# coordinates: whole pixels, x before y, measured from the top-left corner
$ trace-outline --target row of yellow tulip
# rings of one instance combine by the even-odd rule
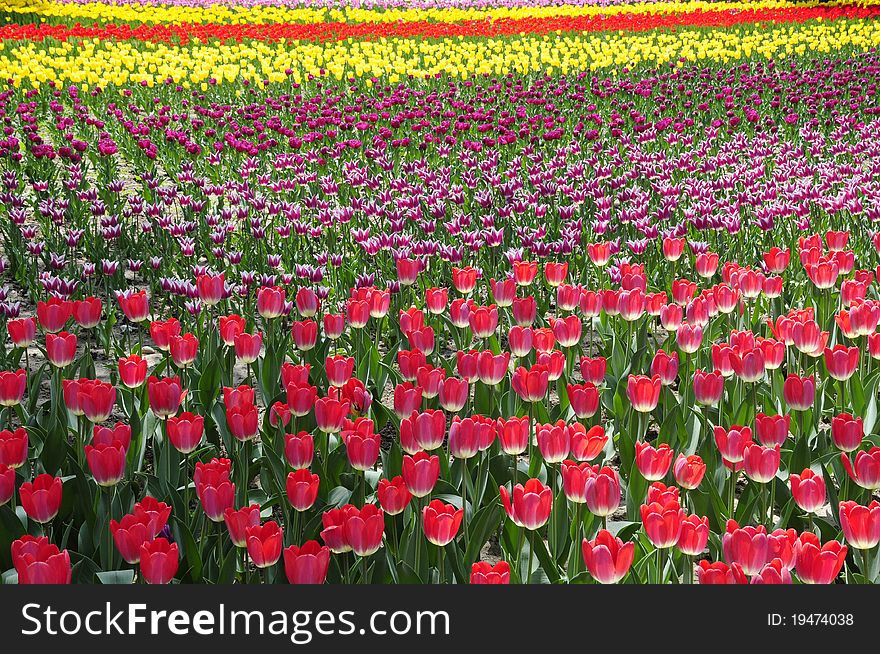
[[[467,39],[458,37],[433,39],[397,38],[366,40],[276,42],[248,41],[235,44],[203,43],[184,47],[152,42],[87,39],[63,42],[0,42],[0,79],[13,79],[17,85],[34,86],[61,81],[89,88],[145,84],[151,86],[169,78],[187,87],[206,88],[214,80],[219,83],[239,80],[280,82],[289,76],[297,81],[324,72],[334,77],[381,77],[392,82],[411,76],[420,77],[442,73],[464,78],[485,74],[549,72],[560,73],[644,64],[657,65],[680,60],[724,63],[747,58],[776,58],[813,53],[819,56],[846,49],[862,50],[880,46],[880,20],[840,20],[760,27],[744,26],[725,29],[688,29],[634,33],[594,33]]]

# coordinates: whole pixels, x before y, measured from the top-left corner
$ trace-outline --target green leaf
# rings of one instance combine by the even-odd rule
[[[133,583],[134,579],[134,569],[129,569],[127,570],[103,571],[96,573],[96,576],[100,582],[100,583],[105,585],[112,584],[128,585]]]

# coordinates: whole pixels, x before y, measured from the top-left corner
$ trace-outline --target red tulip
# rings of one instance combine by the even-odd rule
[[[457,416],[452,419],[449,430],[449,451],[453,457],[461,459],[470,459],[484,448],[480,447],[486,442],[491,443],[494,439],[495,421],[479,416],[474,416],[462,419]]]
[[[518,286],[527,286],[531,285],[537,273],[537,262],[521,261],[515,261],[512,263],[514,280]]]
[[[516,325],[522,327],[528,327],[532,325],[536,319],[537,315],[537,304],[534,296],[529,296],[522,298],[514,298],[512,302],[511,309]]]
[[[880,544],[880,503],[873,499],[868,506],[860,505],[853,501],[839,502],[839,515],[841,527],[847,542],[853,547],[860,550],[870,550]]]
[[[373,504],[367,504],[359,511],[355,509],[345,514],[343,526],[345,540],[356,555],[365,557],[374,554],[382,545],[382,540],[384,532],[384,512]]]
[[[531,327],[513,326],[508,333],[508,344],[512,357],[521,358],[527,356],[533,348],[534,340],[534,332]]]
[[[508,279],[500,280],[490,279],[490,285],[492,296],[498,307],[507,307],[511,306],[516,297],[516,282],[512,279]]]
[[[724,379],[720,371],[716,370],[709,372],[701,370],[696,370],[694,377],[693,386],[695,401],[700,404],[708,406],[713,406],[719,403],[723,395],[723,391]]]
[[[465,405],[469,397],[469,386],[467,380],[448,377],[440,384],[439,399],[439,403],[442,408],[451,413],[459,412]]]
[[[22,401],[27,383],[27,374],[25,370],[20,369],[15,372],[0,372],[0,406],[9,407],[17,405]]]
[[[488,306],[476,306],[472,308],[469,317],[469,325],[474,337],[480,339],[485,339],[491,337],[495,332],[498,326],[499,318],[497,306],[493,304]]]
[[[98,485],[104,487],[112,486],[119,482],[124,475],[126,460],[126,450],[118,440],[111,444],[100,444],[96,446],[86,445],[84,449],[90,470]]]
[[[579,461],[592,461],[603,451],[607,444],[609,439],[601,425],[596,425],[587,430],[581,423],[574,423],[568,427],[570,438],[570,444],[571,454]]]
[[[789,374],[784,383],[783,390],[784,399],[789,408],[792,410],[804,411],[812,407],[815,397],[815,381],[812,375],[803,378],[793,374]]]
[[[492,351],[487,350],[479,353],[477,360],[477,375],[480,381],[485,384],[490,386],[494,386],[500,383],[506,376],[508,372],[510,359],[510,353],[506,352],[496,356]]]
[[[306,541],[301,547],[292,544],[283,551],[285,573],[290,584],[324,584],[329,567],[330,555],[330,549],[314,540]]]
[[[226,508],[224,512],[224,519],[231,541],[235,547],[242,548],[247,548],[247,529],[259,525],[261,508],[258,504],[253,504],[238,510],[236,510],[231,507]]]
[[[709,536],[709,525],[708,518],[695,515],[688,515],[682,521],[682,526],[680,535],[676,545],[681,552],[688,556],[696,556],[702,553],[705,549],[707,545]]]
[[[163,585],[169,583],[177,572],[179,563],[179,551],[176,543],[170,543],[166,538],[158,538],[141,544],[140,565],[141,573],[145,583]]]
[[[559,463],[569,456],[570,448],[570,435],[568,427],[562,419],[553,424],[536,424],[536,437],[541,455],[545,462],[550,464]]]
[[[241,316],[233,314],[229,316],[219,316],[218,322],[220,338],[226,346],[234,346],[236,336],[243,333],[246,328],[246,322]]]
[[[796,474],[791,474],[789,478],[792,496],[799,507],[807,513],[815,513],[825,504],[826,498],[826,489],[824,478],[820,475],[816,475],[811,469],[807,468],[800,475]]]
[[[315,292],[308,288],[302,287],[297,292],[295,300],[298,313],[303,317],[309,318],[317,314],[320,303],[318,298]]]
[[[656,548],[661,549],[672,547],[677,543],[682,530],[682,522],[685,515],[678,502],[673,500],[663,504],[656,502],[641,505],[640,510],[644,530],[647,537]]]
[[[288,499],[292,507],[298,511],[305,511],[311,508],[316,501],[320,483],[319,475],[311,473],[308,469],[301,469],[294,472],[289,473],[286,480],[286,490]]]
[[[585,481],[585,498],[590,513],[599,516],[610,516],[616,511],[620,503],[621,491],[620,483],[617,473],[611,468],[606,466],[596,472]]]
[[[521,366],[516,368],[513,374],[512,383],[512,388],[523,401],[533,403],[543,401],[547,393],[549,381],[549,369],[545,366],[537,364],[528,369]]]
[[[518,526],[531,530],[537,530],[547,522],[552,508],[553,499],[552,490],[537,479],[529,479],[525,485],[515,484],[512,495],[505,486],[499,488],[505,510],[509,518]]]
[[[598,242],[596,243],[591,243],[587,245],[587,252],[590,259],[596,267],[604,267],[610,261],[611,255],[611,243],[607,242]]]
[[[235,485],[230,481],[231,463],[228,459],[214,459],[207,464],[197,461],[195,470],[194,481],[197,495],[201,503],[206,516],[214,522],[223,522],[226,509],[234,505]]]
[[[585,382],[590,382],[597,386],[603,384],[605,379],[607,367],[606,359],[603,357],[589,358],[591,357],[582,357],[580,360],[580,368],[581,374]]]
[[[562,461],[561,470],[563,481],[563,489],[567,499],[571,502],[581,504],[586,503],[586,482],[592,475],[594,471],[588,463],[577,463],[570,460]]]
[[[51,364],[59,368],[63,368],[73,362],[76,354],[77,344],[77,339],[76,335],[65,332],[61,332],[57,334],[50,333],[46,334],[46,355]]]
[[[422,402],[422,394],[421,389],[409,382],[405,382],[395,386],[393,399],[394,409],[397,416],[401,419],[420,409]]]
[[[250,526],[246,530],[246,545],[249,557],[257,568],[266,568],[275,565],[281,556],[283,545],[283,533],[281,527],[274,521],[269,521],[261,525]]]
[[[11,320],[7,321],[7,330],[12,341],[15,347],[23,349],[28,347],[34,342],[36,333],[36,320],[32,317],[28,318],[24,318]]]
[[[308,384],[300,385],[294,382],[286,385],[286,397],[288,407],[293,415],[301,417],[309,414],[316,404],[317,392],[317,388]]]
[[[400,350],[397,354],[397,361],[403,378],[408,381],[412,381],[416,379],[417,371],[426,365],[426,359],[425,354],[418,350]]]
[[[16,474],[15,470],[3,464],[0,464],[0,506],[4,505],[13,498],[15,491]]]
[[[18,576],[18,583],[23,585],[40,584],[71,584],[72,570],[68,550],[61,551],[44,536],[36,537],[29,535],[25,535],[20,539],[13,541],[11,548],[12,562]]]
[[[258,360],[261,352],[263,341],[262,333],[258,332],[254,334],[249,334],[244,332],[235,336],[233,343],[234,351],[237,362],[246,365],[251,364]]]
[[[242,442],[251,440],[255,438],[259,432],[259,419],[257,407],[252,404],[244,404],[236,406],[227,406],[226,411],[226,415],[229,431],[236,439]]]
[[[342,401],[328,397],[316,399],[314,407],[316,425],[320,431],[330,434],[338,433],[341,431],[350,408],[349,402],[344,400]]]
[[[707,467],[700,456],[679,454],[674,463],[673,468],[673,473],[677,483],[683,488],[690,490],[698,488],[702,481],[705,475]]]
[[[355,362],[353,357],[348,357],[341,355],[337,355],[332,357],[327,357],[325,361],[325,368],[328,380],[332,386],[341,387],[352,377]]]
[[[444,312],[448,303],[448,290],[445,288],[428,288],[425,293],[425,302],[427,310],[434,315],[439,315]]]
[[[324,327],[324,334],[329,340],[334,341],[341,336],[345,329],[345,317],[341,314],[335,314],[327,313],[322,320]]]
[[[413,260],[402,258],[396,260],[396,269],[399,283],[403,286],[410,286],[414,284],[421,269],[421,262],[418,260]]]
[[[658,375],[651,377],[630,374],[628,378],[627,387],[627,394],[634,410],[643,413],[648,413],[654,410],[658,404],[661,387],[661,381]]]
[[[576,416],[581,419],[589,418],[597,413],[599,406],[599,393],[594,383],[590,382],[586,382],[578,385],[572,384],[567,384],[567,392],[570,405]]]
[[[783,565],[781,559],[776,558],[767,563],[758,574],[753,577],[751,581],[752,584],[792,584],[791,575],[789,569]]]
[[[770,559],[770,544],[766,530],[763,526],[754,527],[748,526],[740,528],[734,520],[727,520],[726,531],[722,536],[722,548],[725,560],[730,564],[737,564],[741,566],[745,574],[751,576],[759,573],[764,566]]]
[[[744,461],[744,453],[747,446],[752,443],[752,432],[751,428],[734,425],[728,431],[719,426],[714,427],[715,442],[724,460],[734,464]]]
[[[387,515],[397,515],[402,512],[409,504],[412,498],[412,495],[407,488],[403,477],[399,475],[390,480],[383,478],[378,481],[377,496],[380,504]]]
[[[72,314],[74,319],[81,328],[90,329],[98,325],[100,321],[102,312],[102,304],[100,299],[93,297],[89,297],[82,300],[77,300],[72,303]]]
[[[767,483],[773,480],[779,470],[780,460],[780,446],[767,447],[754,443],[750,443],[745,447],[743,455],[746,474],[750,479],[758,483]]]
[[[756,434],[759,442],[764,446],[771,447],[784,444],[789,435],[791,416],[787,415],[783,416],[779,415],[769,416],[759,411],[756,417]]]
[[[60,331],[71,317],[73,308],[73,303],[67,300],[52,296],[46,301],[39,301],[37,304],[37,316],[41,327],[46,331],[52,333]]]
[[[84,416],[93,423],[100,423],[105,421],[109,418],[116,400],[116,388],[110,384],[96,380],[81,381],[79,396],[79,403]]]
[[[157,535],[164,529],[171,514],[171,507],[163,502],[161,502],[150,496],[146,496],[139,502],[135,503],[132,513],[141,520],[153,525],[153,536]]]
[[[196,281],[196,285],[198,296],[202,303],[208,306],[213,306],[219,303],[225,297],[225,282],[224,273],[216,275],[209,275],[207,274],[199,275]]]
[[[525,452],[528,447],[531,429],[528,415],[521,418],[512,417],[506,420],[498,417],[496,429],[500,445],[502,450],[509,455],[516,456]]]
[[[147,370],[147,361],[135,353],[125,358],[118,359],[118,370],[121,383],[128,388],[138,388],[145,382]]]
[[[311,466],[314,455],[314,439],[311,433],[303,431],[296,434],[285,434],[285,458],[289,466],[295,470],[307,468]]]
[[[458,533],[464,514],[463,509],[457,509],[451,504],[444,504],[441,500],[435,499],[422,509],[423,521],[423,529],[427,540],[439,547],[443,547],[452,541]]]
[[[19,427],[13,432],[6,430],[0,431],[0,465],[4,465],[14,470],[22,466],[27,462],[28,452],[28,434],[25,428]]]
[[[841,455],[841,460],[847,472],[854,482],[861,487],[872,491],[880,489],[880,447],[873,447],[867,451],[860,451],[856,454],[855,461],[851,462],[844,452]]]
[[[842,413],[832,418],[831,425],[831,432],[832,440],[835,446],[844,452],[852,452],[859,448],[862,442],[864,436],[863,419],[860,417],[855,417],[846,413]]]
[[[19,491],[22,506],[29,517],[39,523],[46,523],[50,521],[57,515],[62,499],[62,479],[46,474],[40,474],[31,482],[25,482],[20,486]]]
[[[126,514],[120,522],[110,519],[110,530],[115,544],[123,559],[130,564],[140,563],[141,546],[155,537],[155,523],[148,516],[142,515]]]
[[[858,348],[854,347],[849,347],[839,344],[831,348],[825,348],[824,353],[825,364],[829,375],[834,379],[843,381],[849,379],[855,372],[859,364],[860,353]]]
[[[440,469],[439,457],[435,455],[429,455],[425,452],[420,451],[413,455],[404,455],[402,463],[402,475],[408,490],[414,497],[421,498],[431,493],[439,477]]]
[[[673,459],[674,453],[667,443],[660,444],[657,448],[650,444],[640,441],[636,441],[635,445],[636,453],[636,463],[639,471],[646,480],[651,481],[657,481],[663,479],[668,472]]]
[[[493,565],[483,561],[472,564],[470,580],[470,584],[475,585],[502,585],[510,583],[510,565],[505,561],[500,561]]]
[[[588,570],[593,578],[603,584],[610,584],[617,583],[625,577],[631,566],[634,555],[634,544],[630,542],[625,543],[603,528],[598,533],[595,539],[590,541],[585,538],[582,542],[582,554]]]
[[[651,374],[659,377],[663,385],[672,385],[678,376],[679,361],[677,352],[673,352],[671,356],[661,349],[656,352],[652,361],[651,368]]]
[[[175,417],[169,417],[167,423],[167,431],[169,439],[175,449],[184,454],[188,454],[195,450],[201,443],[204,431],[204,417],[189,412],[185,412]]]
[[[149,311],[149,304],[147,295],[145,290],[135,292],[130,290],[123,292],[116,291],[117,301],[126,318],[131,322],[135,323],[139,323],[148,319]]]
[[[283,315],[285,306],[286,297],[286,293],[284,289],[280,287],[261,287],[257,293],[257,311],[262,318],[269,320],[276,318]]]
[[[416,371],[416,385],[422,388],[422,394],[424,399],[432,399],[438,396],[440,392],[441,385],[446,376],[446,371],[442,368],[435,368],[429,365],[425,365]]]
[[[151,375],[147,381],[149,405],[154,414],[161,420],[177,413],[185,391],[181,387],[179,376],[160,378]]]
[[[579,308],[582,292],[579,287],[564,283],[557,285],[556,296],[556,304],[558,309],[562,311],[573,311]]]
[[[409,454],[414,454],[421,450],[433,451],[443,444],[446,433],[446,427],[445,416],[442,411],[429,409],[419,413],[414,411],[411,415],[401,421],[400,432],[401,447]]]
[[[294,343],[297,349],[304,352],[312,350],[315,346],[317,342],[318,332],[318,327],[316,322],[312,320],[298,321],[293,322],[291,332]]]
[[[176,318],[170,318],[165,321],[152,321],[149,328],[151,338],[159,350],[165,351],[169,351],[171,338],[181,335],[181,324]]]
[[[711,563],[706,560],[701,560],[698,565],[696,571],[698,583],[705,585],[732,584],[745,584],[749,583],[745,574],[739,564],[735,563],[729,566],[722,562],[717,562]]]
[[[817,535],[811,532],[803,532],[795,544],[796,559],[796,572],[798,577],[802,582],[810,584],[832,584],[838,576],[846,558],[848,547],[835,540],[830,541],[822,545]]]
[[[355,470],[364,471],[372,469],[378,459],[380,446],[380,436],[374,432],[374,426],[373,421],[361,416],[354,421],[346,420],[345,425],[341,433],[341,439],[346,447],[349,463]]]
[[[350,504],[346,504],[341,508],[328,510],[322,514],[322,523],[323,529],[321,533],[321,537],[333,553],[343,553],[351,551],[351,547],[345,537],[344,528],[345,521],[349,515],[358,514],[359,512],[357,508]]]

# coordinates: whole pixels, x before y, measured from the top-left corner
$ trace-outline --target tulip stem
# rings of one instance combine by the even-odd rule
[[[362,555],[361,560],[361,566],[362,570],[361,577],[361,583],[366,584],[368,583],[367,579],[368,567],[367,557]]]
[[[422,539],[417,537],[415,540],[415,569],[416,575],[420,577],[421,543]],[[417,498],[415,504],[415,510],[414,517],[415,527],[413,533],[417,533],[419,520],[422,512],[421,510],[422,498]]]
[[[776,489],[775,480],[775,476],[770,482],[769,506],[768,509],[768,530],[773,528],[774,521],[774,515],[775,493]]]
[[[463,516],[463,539],[465,552],[467,548],[469,541],[468,517],[467,504],[467,489],[469,472],[468,465],[468,459],[461,459],[462,472],[461,487],[461,492]]]
[[[439,577],[438,581],[441,585],[445,583],[444,556],[444,548],[438,544],[437,548],[438,558],[438,575]]]
[[[532,563],[534,552],[534,547],[536,531],[534,530],[530,530],[529,539],[530,546],[529,553],[529,557],[527,567],[527,574],[525,582],[527,584],[531,584],[532,570]]]
[[[730,475],[729,502],[728,500],[729,516],[731,520],[734,516],[735,491],[737,478],[737,472],[735,469],[736,464],[732,464]]]
[[[516,555],[516,572],[522,584],[522,567],[521,563],[522,553],[522,549],[524,538],[524,527],[519,527],[518,530],[517,546]]]

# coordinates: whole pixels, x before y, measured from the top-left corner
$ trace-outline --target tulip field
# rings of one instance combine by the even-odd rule
[[[3,584],[874,584],[880,579],[880,2],[538,0],[0,0],[0,578]]]

